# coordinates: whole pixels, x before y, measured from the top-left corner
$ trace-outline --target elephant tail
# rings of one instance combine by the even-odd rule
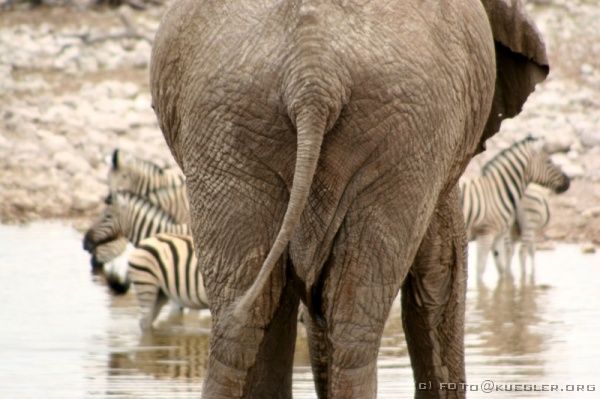
[[[297,146],[295,170],[287,209],[282,224],[275,241],[254,282],[237,303],[233,313],[236,319],[243,320],[248,316],[257,298],[264,288],[278,261],[285,250],[298,224],[309,197],[310,190],[317,166],[321,148],[327,125],[327,114],[316,107],[312,106],[299,111],[296,118],[297,140]]]

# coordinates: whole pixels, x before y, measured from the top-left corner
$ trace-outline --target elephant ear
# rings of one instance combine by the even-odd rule
[[[544,43],[540,33],[526,12],[525,7],[521,0],[481,0],[485,7],[492,30],[495,44],[497,73],[494,96],[492,106],[478,150],[482,152],[485,148],[485,141],[498,131],[502,120],[513,117],[519,113],[529,94],[535,90],[536,84],[544,80],[550,71]]]

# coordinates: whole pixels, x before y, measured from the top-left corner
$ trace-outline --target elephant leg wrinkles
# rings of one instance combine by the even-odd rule
[[[292,383],[291,379],[296,335],[298,300],[297,290],[288,278],[282,289],[274,288],[276,294],[268,299],[260,298],[256,306],[262,309],[273,310],[265,325],[247,326],[242,327],[235,325],[236,321],[225,309],[214,318],[212,350],[213,354],[210,358],[209,373],[206,377],[202,398],[221,399],[242,398],[260,398],[287,399],[291,398]]]
[[[357,200],[355,208],[351,207],[336,237],[330,258],[327,263],[327,269],[322,291],[322,311],[326,324],[325,329],[312,329],[308,336],[312,339],[311,348],[326,346],[327,361],[317,357],[316,380],[321,384],[327,384],[327,396],[320,390],[320,398],[343,398],[372,399],[376,397],[377,373],[377,357],[384,326],[395,298],[408,271],[408,266],[419,245],[404,242],[402,234],[421,236],[424,232],[408,228],[396,218],[399,213],[389,213],[385,207],[373,207],[357,208],[362,202]],[[325,379],[320,375],[326,363],[327,371]],[[314,367],[315,354],[311,352]]]
[[[417,398],[437,398],[464,397],[464,390],[445,390],[442,383],[465,383],[464,356],[464,320],[466,285],[466,235],[458,198],[458,191],[456,187],[446,198],[441,197],[433,217],[402,290],[402,319],[415,379]]]

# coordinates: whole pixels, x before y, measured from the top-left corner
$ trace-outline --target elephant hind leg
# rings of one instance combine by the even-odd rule
[[[289,281],[284,288],[280,301],[271,321],[266,328],[264,337],[260,345],[254,366],[250,369],[246,378],[246,387],[243,398],[291,398],[293,361],[297,328],[299,298],[293,286]]]
[[[465,382],[464,358],[464,319],[466,284],[466,239],[456,191],[447,198],[441,199],[407,278],[402,289],[402,319],[417,389],[415,397],[428,398],[464,397],[464,392],[439,390],[440,384],[449,382],[459,384]]]
[[[262,310],[268,315],[253,323],[241,326],[237,324],[237,319],[223,313],[213,316],[213,325],[210,362],[207,374],[205,378],[202,397],[208,399],[230,399],[261,398],[288,399],[292,397],[292,373],[297,324],[297,314],[299,299],[294,285],[278,272],[275,278],[285,281],[283,287],[277,285],[270,291],[271,295],[260,297],[255,307]],[[283,266],[277,271],[283,271]]]
[[[372,399],[376,398],[377,386],[377,358],[384,327],[392,305],[408,269],[408,263],[410,248],[402,248],[399,230],[402,224],[390,220],[389,214],[381,209],[365,208],[348,213],[337,235],[329,261],[327,275],[324,281],[322,306],[326,324],[327,364],[328,370],[325,382],[328,383],[327,398],[341,398]]]

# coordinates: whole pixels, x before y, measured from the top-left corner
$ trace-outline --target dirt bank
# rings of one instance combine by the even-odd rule
[[[140,12],[128,8],[91,10],[83,8],[43,7],[35,10],[20,8],[0,13],[0,221],[10,223],[49,218],[75,218],[83,220],[96,213],[106,192],[106,165],[104,159],[116,146],[165,163],[173,163],[150,107],[147,72],[151,41],[165,7],[152,7]],[[504,124],[500,133],[489,142],[487,152],[473,162],[469,174],[502,147],[530,133],[545,140],[547,148],[556,153],[552,156],[574,180],[571,189],[563,195],[553,197],[551,201],[553,216],[546,235],[552,240],[600,243],[600,33],[596,28],[600,15],[600,7],[592,1],[539,1],[531,1],[529,6],[547,40],[552,70],[550,77],[534,94],[522,115]]]

